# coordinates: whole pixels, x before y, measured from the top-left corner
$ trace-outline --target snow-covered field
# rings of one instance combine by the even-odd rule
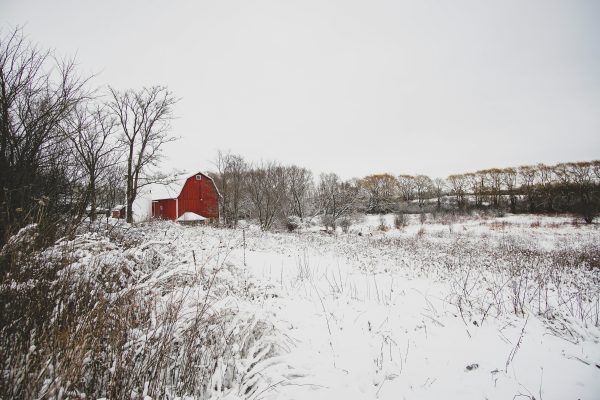
[[[251,393],[243,381],[227,383],[232,388],[221,395],[257,398],[366,399],[512,398],[516,395],[537,399],[600,398],[600,332],[598,321],[600,282],[599,237],[598,227],[575,227],[568,218],[513,216],[503,218],[467,219],[450,224],[419,224],[415,219],[403,230],[380,231],[380,217],[369,217],[346,234],[329,235],[322,232],[268,233],[247,229],[245,252],[242,231],[196,227],[183,227],[168,222],[143,228],[164,242],[152,245],[158,252],[167,253],[174,260],[170,274],[182,276],[192,271],[194,254],[197,268],[208,263],[209,257],[226,257],[228,266],[236,266],[228,278],[238,287],[252,286],[254,293],[244,306],[244,313],[259,315],[275,327],[267,339],[279,343],[272,355],[253,366],[257,381]],[[232,289],[227,301],[234,301],[238,293]]]
[[[316,228],[292,233],[267,233],[250,226],[243,231],[163,222],[146,223],[123,233],[137,237],[136,245],[124,251],[89,233],[79,238],[80,260],[71,267],[75,270],[103,258],[125,257],[146,267],[123,285],[125,291],[138,290],[157,299],[148,321],[130,334],[128,346],[136,350],[143,369],[152,364],[154,354],[147,346],[168,348],[163,372],[150,376],[131,397],[171,398],[286,399],[513,399],[600,399],[600,334],[599,319],[600,273],[600,231],[597,226],[572,225],[570,218],[529,216],[481,217],[419,222],[415,216],[404,229],[393,229],[393,216],[382,219],[371,215],[345,233],[328,234]]]

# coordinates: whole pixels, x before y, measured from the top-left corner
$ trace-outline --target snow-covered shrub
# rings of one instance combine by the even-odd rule
[[[112,399],[185,397],[203,398],[222,394],[235,388],[251,394],[263,389],[258,364],[279,352],[280,337],[269,316],[249,306],[249,300],[266,292],[264,288],[249,285],[243,270],[220,254],[206,258],[200,266],[184,260],[189,254],[180,252],[168,241],[162,240],[174,225],[165,223],[128,230],[115,235],[104,230],[81,232],[72,240],[63,240],[42,251],[23,252],[36,229],[25,230],[11,240],[12,247],[5,247],[0,256],[13,262],[0,283],[0,374],[1,398],[108,398]]]
[[[336,227],[336,222],[334,218],[330,215],[322,215],[321,218],[321,222],[324,226],[326,230],[329,230],[330,226],[334,232]]]
[[[408,219],[405,213],[394,214],[394,225],[396,229],[401,229],[407,226],[408,224]]]
[[[389,228],[387,224],[386,219],[384,215],[382,215],[379,217],[379,221],[378,230],[379,230],[384,232],[388,230]]]
[[[352,225],[352,219],[348,216],[344,216],[346,217],[341,218],[339,222],[340,227],[341,227],[343,232],[347,234],[349,230]]]
[[[300,218],[300,217],[293,215],[286,217],[286,224],[285,224],[288,231],[292,232],[296,230],[302,226],[302,222]]]

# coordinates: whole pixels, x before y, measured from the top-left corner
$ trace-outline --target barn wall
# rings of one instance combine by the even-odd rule
[[[154,201],[152,207],[152,214],[154,218],[159,218],[172,220],[176,219],[176,199],[163,199],[165,200]],[[162,211],[160,208],[162,205]]]
[[[175,198],[164,198],[161,200],[157,200],[156,193],[160,195],[170,195],[170,193],[164,193],[164,190],[157,190],[145,188],[143,194],[139,196],[134,205],[134,220],[145,220],[151,217],[174,220],[187,211],[193,212],[207,218],[214,219],[218,219],[219,215],[219,211],[218,204],[219,200],[218,193],[211,179],[202,174],[202,180],[196,180],[195,175],[186,179],[178,198],[178,207]],[[159,209],[160,205],[164,206],[162,212]]]
[[[179,197],[179,216],[188,211],[193,212],[207,218],[218,219],[218,195],[212,180],[203,175],[201,180],[197,180],[195,175],[187,179]]]

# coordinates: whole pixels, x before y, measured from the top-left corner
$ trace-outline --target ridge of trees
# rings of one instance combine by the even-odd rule
[[[221,203],[223,223],[234,227],[241,218],[256,218],[263,229],[270,229],[277,220],[285,225],[295,218],[301,221],[308,217],[321,216],[325,227],[335,227],[340,221],[356,212],[377,214],[395,212],[467,211],[473,209],[490,209],[508,211],[512,213],[524,212],[533,213],[574,213],[582,217],[587,223],[591,223],[600,210],[600,161],[562,163],[554,165],[541,164],[511,168],[493,168],[433,179],[425,175],[412,175],[402,174],[395,176],[388,173],[374,174],[358,179],[343,180],[335,173],[321,174],[316,182],[309,170],[296,166],[285,166],[274,162],[253,165],[245,161],[243,156],[220,152],[215,163],[218,167],[213,175],[222,196]]]

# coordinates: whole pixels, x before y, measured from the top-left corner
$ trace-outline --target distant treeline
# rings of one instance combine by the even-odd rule
[[[600,199],[600,161],[565,163],[550,166],[542,164],[512,168],[483,170],[471,173],[450,175],[446,179],[438,178],[433,179],[424,175],[409,175],[373,174],[360,179],[342,180],[334,173],[320,175],[316,181],[308,169],[296,166],[287,166],[274,162],[251,165],[238,155],[219,153],[215,164],[217,168],[213,175],[221,193],[221,214],[224,224],[235,226],[240,218],[257,219],[263,229],[268,229],[278,222],[291,226],[308,217],[321,216],[325,225],[334,227],[355,212],[372,213],[417,213],[436,211],[464,212],[473,209],[492,209],[500,211],[538,213],[577,213],[588,223],[598,214]]]

